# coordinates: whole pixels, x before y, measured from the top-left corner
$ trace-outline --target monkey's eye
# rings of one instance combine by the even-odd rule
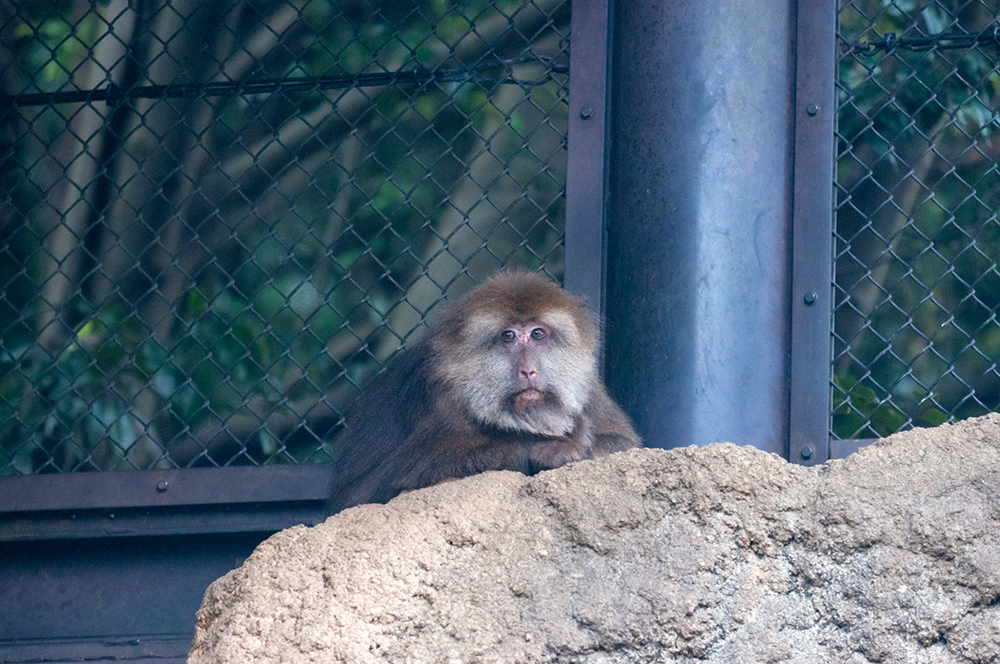
[[[501,340],[508,343],[514,341],[516,338],[516,333],[512,330],[506,330],[500,334]]]
[[[546,334],[545,330],[541,328],[534,328],[531,332],[531,338],[535,340],[539,340],[545,338]]]

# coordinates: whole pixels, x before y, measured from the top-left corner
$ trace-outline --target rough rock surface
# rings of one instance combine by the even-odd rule
[[[1000,414],[948,426],[898,434],[845,459],[810,469],[789,464],[774,455],[726,444],[674,450],[636,450],[528,477],[508,472],[490,473],[403,495],[388,504],[355,507],[313,528],[296,527],[272,536],[239,568],[210,586],[200,612],[190,663],[407,662],[995,662],[1000,655]]]

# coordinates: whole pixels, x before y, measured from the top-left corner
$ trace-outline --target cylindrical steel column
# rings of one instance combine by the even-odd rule
[[[636,423],[648,446],[669,447],[725,441],[750,445],[783,455],[787,454],[789,386],[791,164],[794,3],[786,0],[650,0],[614,3],[611,84],[610,202],[607,226],[606,375],[610,390]]]

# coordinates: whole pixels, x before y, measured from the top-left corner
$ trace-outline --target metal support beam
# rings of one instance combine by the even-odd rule
[[[729,440],[787,456],[789,443],[792,316],[792,184],[796,105],[793,85],[795,80],[796,1],[752,0],[652,0],[643,3],[619,2],[613,6],[610,181],[606,307],[606,374],[610,390],[635,422],[648,445],[664,448]],[[825,257],[829,247],[814,248]]]

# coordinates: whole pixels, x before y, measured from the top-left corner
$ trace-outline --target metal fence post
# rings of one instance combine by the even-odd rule
[[[610,182],[606,299],[607,377],[609,388],[630,415],[649,446],[670,447],[725,441],[750,445],[784,456],[788,455],[791,324],[791,254],[796,2],[657,0],[644,3],[616,3],[613,10]],[[816,249],[827,259],[828,246]]]

